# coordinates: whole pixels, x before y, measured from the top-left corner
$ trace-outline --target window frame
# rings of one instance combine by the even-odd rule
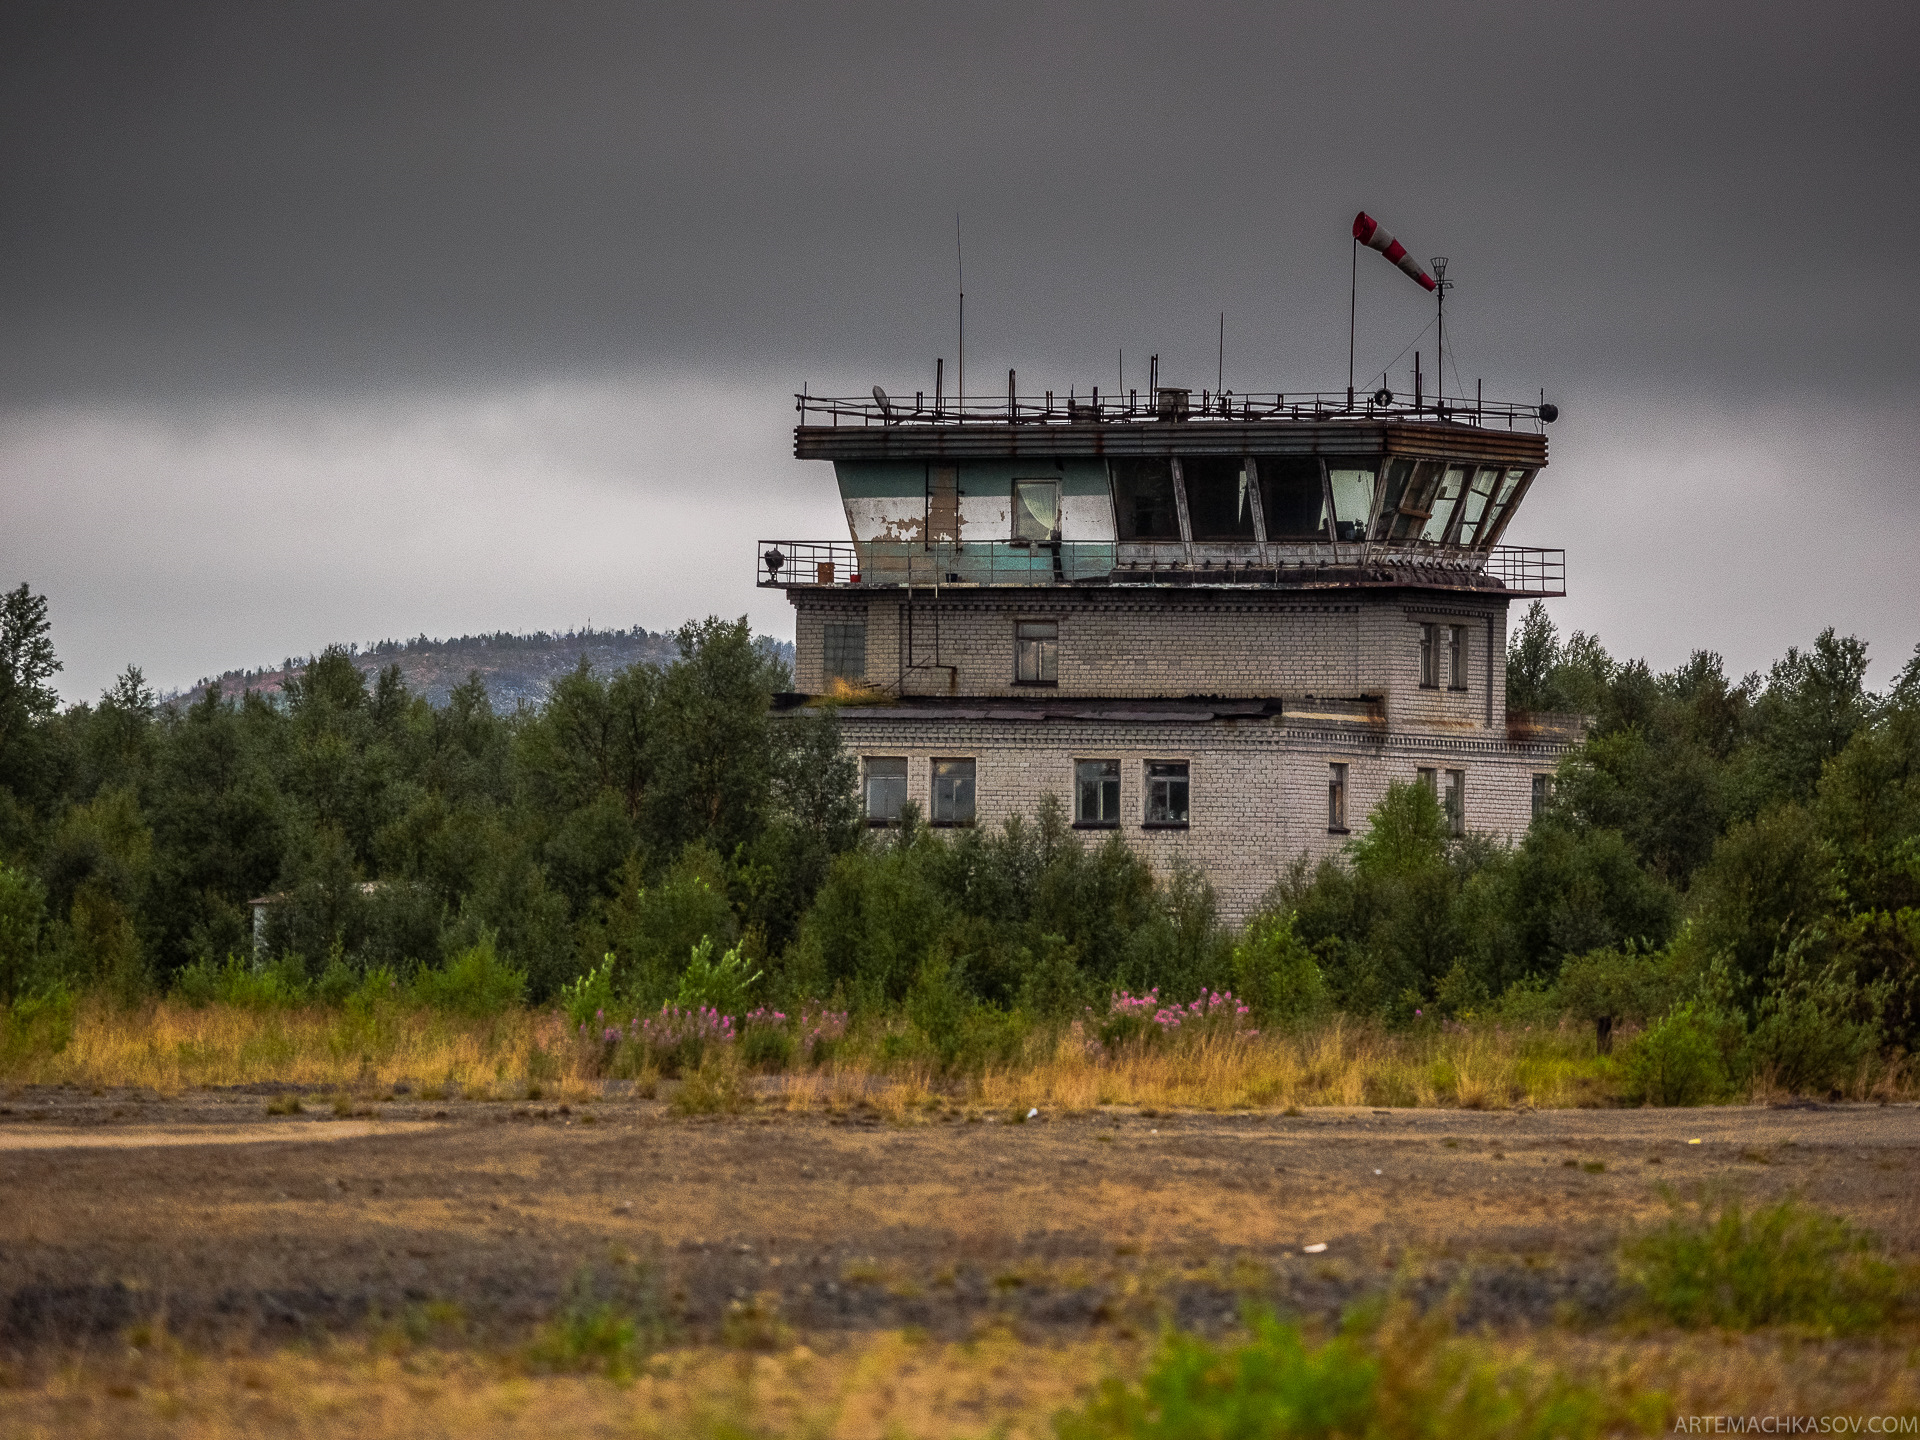
[[[1463,838],[1466,833],[1466,771],[1462,768],[1449,768],[1444,770],[1446,787],[1440,792],[1441,805],[1448,824],[1448,832],[1451,838]]]
[[[1419,652],[1419,675],[1418,688],[1425,690],[1439,690],[1439,622],[1424,621],[1420,623]]]
[[[1539,819],[1552,806],[1556,775],[1552,772],[1533,772],[1531,776],[1531,800],[1530,821]]]
[[[821,647],[822,683],[829,688],[836,679],[855,684],[864,684],[866,679],[867,624],[865,616],[855,619],[827,619],[822,622]],[[833,632],[857,630],[858,673],[850,673],[834,667],[835,646]]]
[[[1010,497],[1010,524],[1009,543],[1018,546],[1030,546],[1057,543],[1062,535],[1061,514],[1062,484],[1057,477],[1017,477],[1011,480]],[[1028,487],[1044,487],[1052,490],[1054,524],[1046,535],[1022,534],[1022,518],[1027,512],[1022,502],[1021,491]]]
[[[1058,687],[1059,638],[1059,621],[1055,619],[1016,619],[1014,623],[1014,672],[1012,683],[1019,686]],[[1035,635],[1029,636],[1021,634],[1027,627],[1052,627],[1052,636]],[[1026,674],[1029,645],[1034,647],[1034,675]]]
[[[977,757],[937,756],[929,759],[930,799],[930,824],[935,828],[971,828],[977,823],[978,807],[977,778]],[[942,766],[966,766],[966,814],[962,819],[951,816],[943,817],[941,813],[941,794]],[[960,772],[955,771],[952,778],[958,780]]]
[[[1463,693],[1468,690],[1467,669],[1470,659],[1469,652],[1468,629],[1467,625],[1454,623],[1444,627],[1447,633],[1447,661],[1448,679],[1447,688],[1450,692]]]
[[[1328,833],[1342,835],[1351,833],[1347,821],[1348,793],[1350,782],[1350,761],[1330,761],[1328,786],[1329,798],[1328,821]]]
[[[1086,830],[1118,830],[1122,824],[1122,762],[1117,758],[1075,758],[1074,763],[1074,828]],[[1097,786],[1101,792],[1099,808],[1104,812],[1107,786],[1112,786],[1112,819],[1087,818],[1083,803],[1086,793],[1086,786],[1090,783]],[[1100,774],[1090,780],[1082,774],[1083,767],[1102,766]]]
[[[1191,828],[1191,760],[1145,760],[1142,829],[1155,830],[1185,830]],[[1166,787],[1168,818],[1154,819],[1156,781]],[[1177,785],[1181,801],[1179,819],[1171,818],[1171,799]],[[1155,769],[1164,767],[1169,773],[1177,768],[1180,773],[1156,775]]]
[[[910,758],[903,756],[861,755],[861,794],[862,814],[868,828],[893,828],[899,825],[901,812],[909,801],[911,766]],[[872,804],[872,785],[876,778],[900,781],[900,800],[891,817],[874,815]],[[898,775],[875,776],[874,763],[897,764],[901,767]]]

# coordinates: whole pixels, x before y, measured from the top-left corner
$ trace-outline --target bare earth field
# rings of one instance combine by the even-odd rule
[[[266,1115],[268,1092],[190,1092],[178,1097],[26,1088],[0,1103],[0,1364],[42,1404],[54,1367],[127,1356],[128,1333],[145,1324],[197,1353],[256,1357],[368,1335],[425,1314],[457,1326],[463,1347],[518,1344],[579,1288],[644,1272],[678,1344],[828,1355],[896,1332],[933,1347],[994,1336],[1057,1349],[1130,1343],[1169,1320],[1207,1332],[1229,1325],[1247,1299],[1318,1322],[1389,1288],[1421,1308],[1449,1304],[1462,1328],[1504,1334],[1550,1325],[1572,1334],[1619,1317],[1615,1243],[1622,1230],[1666,1214],[1663,1195],[1802,1199],[1876,1230],[1896,1258],[1920,1256],[1920,1108],[1909,1105],[1622,1111],[1311,1110],[1298,1116],[1100,1111],[1031,1119],[929,1108],[904,1125],[867,1113],[681,1118],[656,1101],[612,1099],[581,1105],[395,1101],[359,1118]],[[0,1388],[0,1433],[47,1433],[30,1404],[6,1430],[7,1392]]]

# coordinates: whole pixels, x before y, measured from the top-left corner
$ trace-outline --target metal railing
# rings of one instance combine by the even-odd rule
[[[1227,555],[1212,547],[1084,541],[1036,542],[973,542],[929,546],[915,542],[763,541],[757,546],[759,587],[1120,586],[1219,586],[1290,587],[1319,584],[1376,588],[1403,586],[1489,591],[1524,597],[1551,597],[1565,594],[1565,551],[1533,547],[1497,546],[1488,551],[1362,542],[1251,546]]]
[[[1096,388],[1083,398],[1077,394],[930,396],[923,391],[895,398],[877,386],[870,397],[843,397],[795,394],[801,424],[917,425],[1040,424],[1058,425],[1228,421],[1424,421],[1514,428],[1523,422],[1531,428],[1558,418],[1552,404],[1376,391],[1211,393],[1161,388],[1157,395],[1104,395]]]

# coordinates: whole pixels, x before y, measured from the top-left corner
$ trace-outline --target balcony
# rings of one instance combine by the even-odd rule
[[[758,586],[765,588],[860,588],[1198,586],[1285,589],[1320,588],[1415,588],[1496,593],[1525,599],[1565,595],[1565,551],[1533,547],[1493,546],[1490,550],[1367,542],[1337,542],[1306,545],[1248,544],[1239,546],[1124,543],[1092,541],[984,542],[929,546],[913,542],[765,541],[758,543]]]

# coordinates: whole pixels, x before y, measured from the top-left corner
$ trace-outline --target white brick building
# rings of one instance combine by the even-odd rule
[[[993,824],[1057,795],[1081,829],[1118,831],[1162,870],[1182,855],[1208,872],[1230,921],[1244,917],[1293,858],[1338,850],[1395,778],[1433,783],[1458,830],[1518,835],[1570,737],[1509,720],[1504,697],[1506,628],[1513,599],[1563,592],[1561,552],[1502,548],[1497,540],[1546,461],[1545,407],[1491,407],[1468,413],[1381,401],[1346,408],[1273,396],[1189,405],[1181,392],[1161,391],[1154,406],[997,402],[992,410],[805,399],[795,454],[834,462],[851,532],[850,542],[761,542],[761,583],[785,587],[798,615],[794,705],[852,696],[839,717],[845,744],[859,758],[870,823],[886,824],[908,800],[938,824]]]

